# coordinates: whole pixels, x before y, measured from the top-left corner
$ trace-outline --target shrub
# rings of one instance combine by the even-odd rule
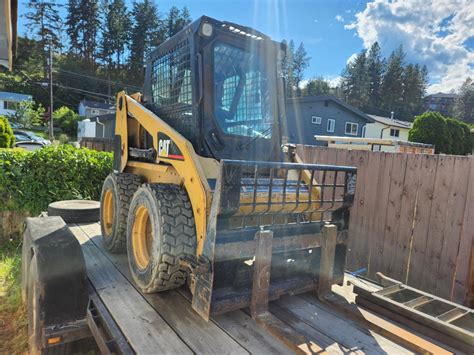
[[[465,137],[464,131],[459,121],[455,119],[451,118],[447,118],[446,121],[447,126],[451,143],[450,146],[449,154],[463,155],[465,150]]]
[[[48,147],[32,152],[19,149],[0,149],[0,209],[28,211],[32,216],[46,210],[49,203],[59,200],[72,199],[99,199],[103,181],[112,169],[112,153],[100,152],[83,148],[79,149],[68,145],[61,145]]]
[[[54,125],[62,129],[62,131],[73,137],[77,137],[77,123],[83,118],[73,111],[67,107],[63,106],[53,112]]]
[[[8,121],[4,116],[0,116],[0,148],[10,148],[14,146],[15,141],[15,137],[13,133],[12,129]]]
[[[439,112],[425,112],[415,118],[413,125],[409,132],[409,141],[420,142],[418,143],[435,144],[435,153],[450,153],[451,147],[451,141],[447,125],[446,120]]]

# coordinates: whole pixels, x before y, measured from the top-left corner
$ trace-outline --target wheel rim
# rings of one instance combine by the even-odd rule
[[[113,194],[111,189],[105,191],[103,202],[102,219],[106,237],[110,236],[112,234],[114,217],[115,211],[114,207]]]
[[[141,205],[136,210],[134,216],[134,220],[132,230],[132,246],[134,258],[139,269],[142,270],[146,269],[150,261],[150,257],[152,245],[153,236],[151,222],[149,216],[148,210],[145,206]]]

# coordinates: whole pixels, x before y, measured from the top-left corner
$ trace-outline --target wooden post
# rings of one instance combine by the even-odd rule
[[[272,252],[273,236],[273,231],[260,231],[255,234],[256,245],[256,249],[254,265],[253,280],[251,302],[250,309],[252,318],[256,319],[260,315],[264,313],[268,310],[268,295],[270,283],[270,276]]]
[[[318,296],[321,300],[329,293],[331,292],[331,289],[333,277],[335,254],[336,241],[337,235],[337,227],[334,225],[324,225],[322,232],[321,259],[320,264],[320,268],[318,288]]]

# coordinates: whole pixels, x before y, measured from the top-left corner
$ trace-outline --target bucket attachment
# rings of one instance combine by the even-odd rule
[[[190,285],[193,292],[192,307],[206,320],[212,315],[251,306],[252,313],[262,313],[270,300],[274,300],[285,294],[294,294],[315,290],[323,279],[331,284],[341,282],[344,269],[349,212],[355,193],[356,168],[325,165],[222,160],[218,177],[215,183],[213,197],[202,254],[193,261],[184,261],[192,270]],[[325,227],[329,224],[333,225],[334,245],[329,245]],[[330,265],[330,276],[320,274]],[[326,253],[332,250],[331,255]]]

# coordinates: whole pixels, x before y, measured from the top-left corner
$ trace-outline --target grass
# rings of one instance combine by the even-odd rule
[[[22,302],[21,291],[21,244],[17,241],[10,241],[3,245],[0,245],[0,354],[26,354],[28,349],[27,326],[27,321],[26,310]]]

